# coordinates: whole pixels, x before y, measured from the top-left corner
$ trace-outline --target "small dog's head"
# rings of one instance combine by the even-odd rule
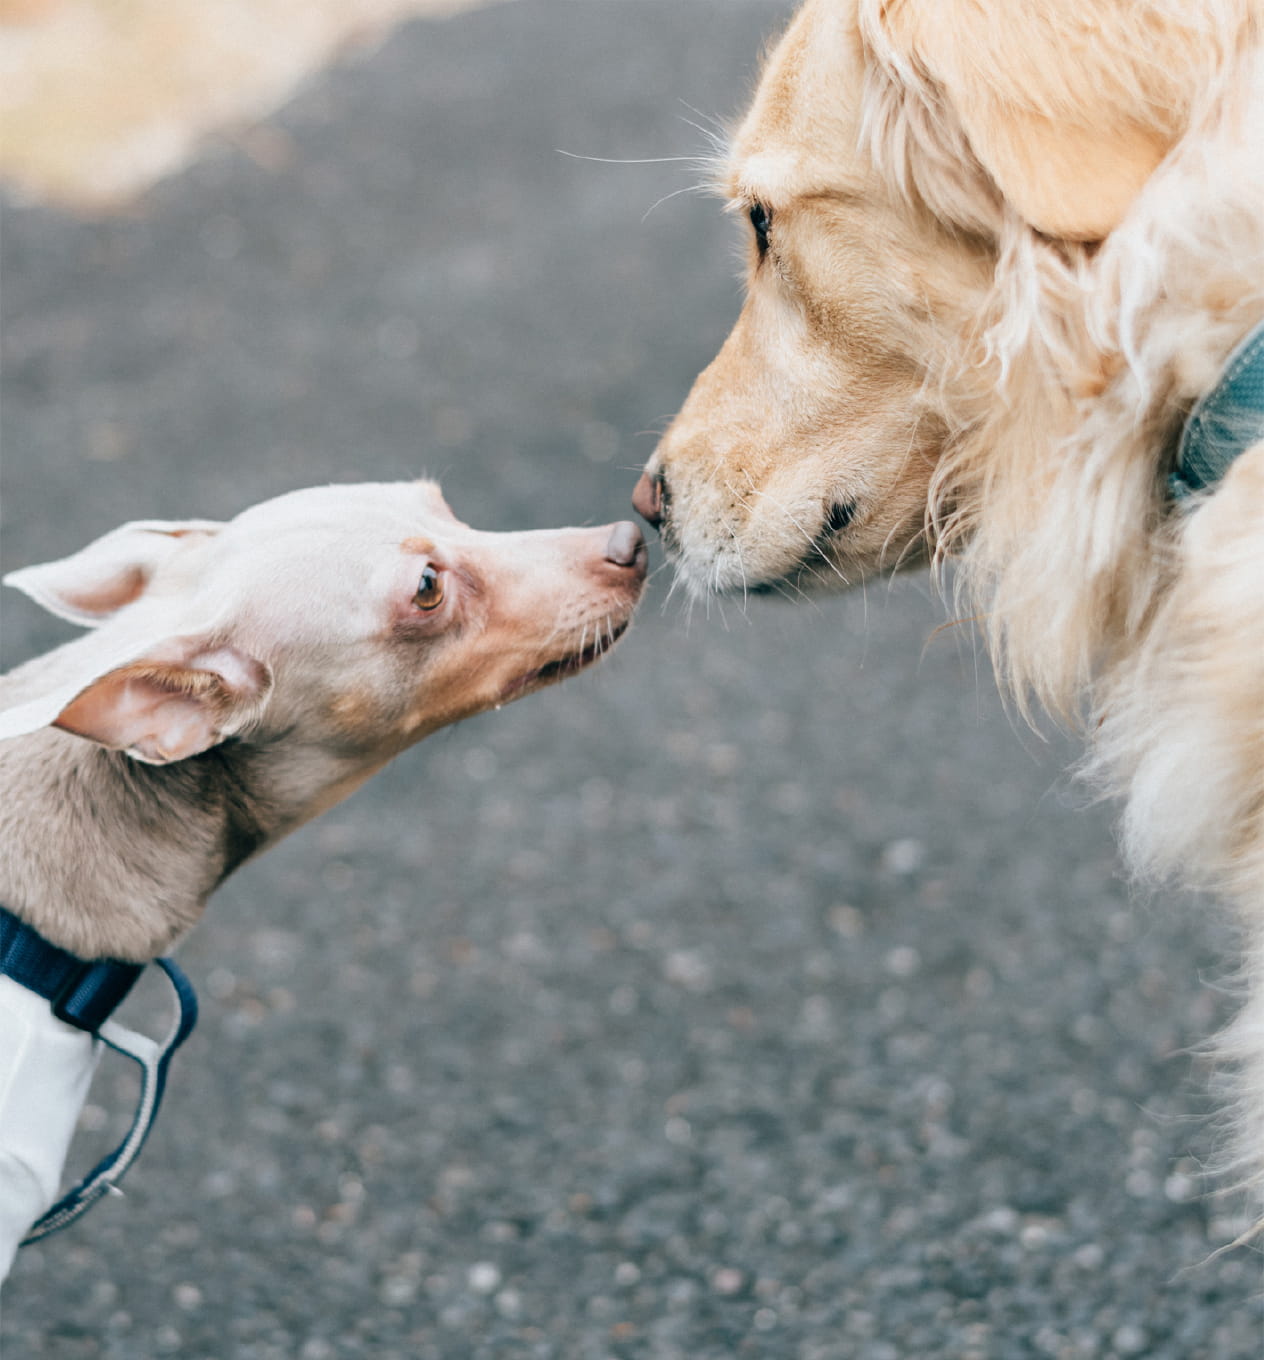
[[[715,361],[702,373],[638,483],[633,504],[661,533],[683,579],[696,591],[846,584],[922,557],[934,519],[927,499],[943,450],[997,398],[997,356],[1024,328],[1035,329],[1031,297],[1015,287],[1002,299],[1007,255],[1027,243],[1058,260],[1079,260],[1116,225],[1186,120],[1208,43],[1195,41],[1200,5],[1104,4],[1082,0],[985,6],[965,0],[915,6],[895,0],[808,0],[774,51],[721,174],[723,192],[747,234],[747,298],[739,319]],[[936,513],[952,511],[952,487],[947,492]]]
[[[645,579],[646,549],[635,525],[499,534],[477,532],[454,518],[433,482],[324,487],[291,493],[249,509],[228,523],[132,523],[114,531],[70,558],[13,572],[5,579],[56,613],[97,630],[52,656],[40,692],[0,715],[0,738],[55,725],[152,764],[192,757],[231,737],[279,751],[321,750],[356,769],[370,770],[443,725],[518,698],[585,668],[608,650],[627,628]]]

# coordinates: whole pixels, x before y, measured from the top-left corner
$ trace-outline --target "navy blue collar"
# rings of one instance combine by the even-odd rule
[[[145,965],[112,960],[85,961],[49,942],[5,908],[0,905],[0,975],[10,977],[20,985],[49,1001],[54,1015],[77,1028],[94,1034],[128,994]]]
[[[1178,499],[1214,486],[1225,474],[1235,458],[1264,437],[1264,322],[1260,323],[1230,354],[1218,384],[1198,400],[1183,428],[1169,485],[1173,496]]]

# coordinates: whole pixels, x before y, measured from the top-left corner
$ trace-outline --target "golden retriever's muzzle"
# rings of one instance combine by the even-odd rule
[[[658,532],[666,554],[685,588],[697,595],[724,594],[808,593],[846,589],[878,571],[899,571],[925,562],[924,485],[932,457],[917,460],[922,477],[906,479],[902,495],[893,495],[872,506],[846,492],[845,485],[823,495],[816,476],[771,478],[761,484],[738,477],[726,479],[723,489],[695,476],[692,462],[682,468],[679,486],[664,466],[661,451],[639,478],[632,495],[633,509]]]

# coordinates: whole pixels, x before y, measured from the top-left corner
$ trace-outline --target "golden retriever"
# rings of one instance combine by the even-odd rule
[[[1124,802],[1123,841],[1138,874],[1216,888],[1242,907],[1247,1004],[1224,1043],[1241,1083],[1232,1160],[1236,1177],[1264,1186],[1264,424],[1256,412],[1233,413],[1242,434],[1206,487],[1173,487],[1177,440],[1190,413],[1255,331],[1255,357],[1264,358],[1264,0],[808,0],[776,47],[720,172],[723,191],[748,236],[748,294],[738,322],[650,459],[633,500],[661,532],[679,573],[695,592],[842,586],[922,558],[953,561],[963,611],[982,622],[1001,676],[1025,708],[1034,701],[1092,733],[1091,774]]]

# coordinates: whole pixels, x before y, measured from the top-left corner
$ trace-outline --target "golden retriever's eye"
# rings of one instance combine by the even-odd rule
[[[749,209],[749,219],[755,234],[756,242],[760,258],[764,257],[769,247],[769,235],[772,223],[772,211],[763,204],[756,201]]]
[[[411,601],[418,608],[424,611],[429,611],[438,607],[444,599],[444,586],[442,576],[439,570],[432,566],[427,566],[422,573],[418,587]]]

